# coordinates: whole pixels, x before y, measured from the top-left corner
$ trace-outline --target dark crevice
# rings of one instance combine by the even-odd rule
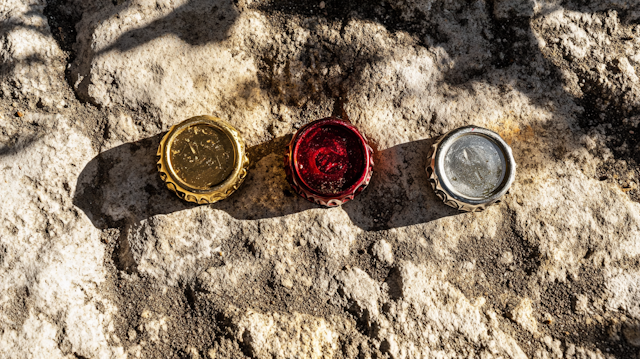
[[[389,288],[389,297],[393,300],[398,300],[403,298],[403,281],[401,272],[398,267],[394,267],[390,272],[388,276],[385,281]]]
[[[127,273],[128,274],[137,273],[137,264],[132,253],[128,237],[130,231],[131,225],[121,220],[122,225],[120,226],[120,233],[118,237],[116,245],[112,253],[112,259],[116,268]]]
[[[336,21],[345,25],[348,21],[353,19],[373,21],[383,25],[392,32],[401,31],[414,31],[420,28],[419,21],[408,21],[402,18],[401,13],[390,5],[388,1],[376,2],[364,0],[359,0],[346,2],[338,0],[324,0],[325,8],[318,7],[319,2],[311,1],[274,0],[261,3],[257,8],[259,10],[271,13],[275,12],[283,14],[298,15],[307,18],[323,18],[329,21]]]
[[[50,29],[52,35],[62,50],[67,53],[69,62],[72,62],[75,58],[75,53],[73,49],[77,36],[75,26],[81,20],[82,14],[76,10],[74,6],[67,4],[67,0],[47,0],[47,4],[45,7],[43,12],[47,19]]]
[[[187,301],[187,303],[192,311],[195,311],[196,307],[196,295],[194,290],[191,286],[187,285],[184,290],[184,294]]]
[[[43,12],[47,19],[52,36],[66,56],[66,63],[69,64],[74,62],[76,58],[76,53],[73,47],[77,40],[76,24],[82,19],[82,12],[78,10],[74,4],[68,4],[69,0],[48,0]],[[74,88],[69,66],[65,66],[65,79],[72,89]],[[74,95],[77,92],[73,91]]]

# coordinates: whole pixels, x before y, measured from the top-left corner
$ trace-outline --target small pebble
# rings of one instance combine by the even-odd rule
[[[12,108],[13,106],[14,108],[18,106],[16,102],[13,102],[12,104]]]
[[[20,111],[19,110],[16,114],[17,117],[23,117],[24,115],[24,113]]]
[[[321,9],[324,9],[325,7],[325,2],[323,1],[321,1],[319,5],[320,10]]]
[[[630,134],[634,134],[635,132],[632,130],[629,131]]]

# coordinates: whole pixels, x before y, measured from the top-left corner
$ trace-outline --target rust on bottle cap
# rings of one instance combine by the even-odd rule
[[[321,205],[331,207],[340,205],[352,199],[366,187],[370,181],[373,169],[373,151],[367,143],[366,139],[350,122],[334,117],[330,117],[309,123],[303,127],[295,134],[287,148],[285,155],[285,170],[288,181],[294,190],[305,199]]]
[[[187,201],[201,204],[214,203],[227,197],[237,190],[246,177],[249,162],[245,149],[245,144],[237,130],[227,123],[218,118],[210,116],[198,116],[186,120],[172,127],[162,140],[157,153],[157,166],[161,177],[169,189],[176,193],[179,197]]]

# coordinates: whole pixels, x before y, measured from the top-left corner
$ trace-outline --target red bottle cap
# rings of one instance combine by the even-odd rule
[[[334,117],[330,117],[309,123],[296,132],[286,150],[285,157],[285,170],[288,181],[294,190],[304,198],[318,204],[330,207],[338,206],[351,200],[369,184],[372,175],[373,165],[373,150],[367,143],[366,139],[350,122]]]

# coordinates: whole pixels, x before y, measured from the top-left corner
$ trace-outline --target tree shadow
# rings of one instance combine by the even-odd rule
[[[196,46],[214,42],[219,42],[227,38],[229,30],[234,23],[239,14],[231,0],[222,0],[207,2],[193,0],[177,8],[169,14],[143,27],[130,30],[115,39],[111,45],[97,51],[96,56],[113,51],[125,52],[145,44],[169,34],[174,35],[190,45]]]
[[[280,13],[290,15],[296,15],[305,18],[323,18],[329,21],[335,21],[342,22],[344,27],[346,21],[354,19],[371,21],[379,23],[387,28],[390,32],[403,31],[414,32],[419,30],[418,22],[408,21],[402,17],[402,13],[395,8],[387,1],[376,2],[367,0],[355,0],[346,2],[337,0],[327,0],[322,2],[326,5],[321,8],[318,1],[273,0],[268,2],[264,2],[256,6],[257,9],[266,13]],[[421,14],[420,18],[425,19]]]
[[[640,106],[624,102],[630,99],[622,95],[632,90],[622,86],[612,86],[598,82],[597,70],[593,66],[565,55],[559,61],[552,56],[558,49],[542,52],[538,34],[534,33],[535,21],[555,11],[570,11],[607,16],[611,10],[616,10],[622,25],[640,24],[640,2],[630,6],[576,0],[545,4],[535,12],[533,1],[512,2],[488,1],[472,6],[468,1],[435,2],[422,6],[417,3],[409,14],[391,1],[374,2],[358,0],[346,3],[335,0],[326,0],[323,9],[314,1],[273,0],[256,6],[259,10],[276,18],[287,17],[301,18],[305,26],[312,32],[321,27],[319,20],[340,23],[343,30],[349,21],[354,19],[381,24],[392,34],[403,32],[415,39],[417,45],[427,48],[441,48],[446,55],[436,61],[443,72],[442,85],[460,89],[474,95],[478,95],[476,83],[488,83],[506,93],[514,89],[526,96],[533,105],[543,108],[564,106],[563,101],[573,101],[585,111],[576,114],[579,126],[586,130],[599,125],[613,125],[606,130],[615,158],[632,161],[632,167],[640,163],[640,151],[634,150],[640,147],[640,137],[633,133],[638,131],[625,118],[640,115]],[[329,97],[344,96],[347,91],[365,93],[372,89],[358,88],[359,76],[368,65],[384,60],[384,56],[369,48],[356,48],[333,43],[321,36],[322,30],[318,35],[309,37],[303,53],[295,59],[310,69],[319,62],[342,66],[346,70],[336,78],[318,75],[312,70],[306,70],[299,74],[308,86],[300,91],[313,94],[315,88],[322,87]],[[599,26],[623,46],[625,41],[633,40],[633,35],[604,21]],[[272,53],[264,59],[266,65],[261,80],[265,88],[275,88],[274,83],[286,81],[272,78]],[[581,85],[570,92],[561,88],[566,81],[566,69],[575,72]],[[608,77],[614,79],[620,77],[616,59],[607,65]],[[565,96],[550,98],[547,89],[555,85]],[[282,91],[275,89],[274,94],[279,96]],[[574,128],[574,124],[567,120],[567,125]],[[288,98],[279,97],[287,103]]]
[[[7,90],[4,88],[4,82],[15,88],[20,88],[21,84],[13,78],[8,81],[4,78],[14,76],[15,69],[19,66],[29,67],[34,64],[49,65],[51,60],[42,54],[35,52],[19,59],[12,58],[10,48],[12,47],[9,42],[3,46],[9,46],[9,56],[0,62],[0,79],[3,83],[0,87],[0,98],[2,95],[2,90]],[[31,17],[43,17],[38,5],[30,5],[28,10],[21,17],[11,16],[0,23],[0,41],[7,41],[7,37],[13,32],[19,30],[26,30],[37,33],[42,36],[48,36],[49,34],[46,27],[40,26],[35,26],[27,23],[26,18]],[[18,98],[20,96],[13,94],[14,98]]]
[[[304,24],[312,30],[318,26],[317,19],[341,23],[342,30],[351,19],[375,22],[384,26],[390,33],[405,32],[417,39],[417,45],[425,47],[440,47],[444,49],[452,66],[444,75],[443,82],[474,93],[474,81],[490,82],[499,87],[509,83],[539,106],[544,106],[549,100],[534,90],[541,79],[531,75],[529,67],[531,61],[542,56],[532,29],[533,1],[524,1],[516,6],[507,2],[488,1],[478,6],[472,6],[467,2],[436,2],[427,6],[418,6],[408,15],[396,4],[388,1],[376,2],[361,0],[346,2],[326,0],[323,7],[316,1],[273,0],[257,2],[247,8],[259,10],[276,22],[285,17],[297,17],[309,21]],[[230,0],[207,1],[191,0],[165,16],[142,27],[132,29],[121,35],[105,48],[93,50],[86,43],[82,48],[93,53],[83,55],[83,63],[72,65],[73,81],[84,79],[77,89],[80,94],[87,93],[83,89],[89,85],[92,59],[113,51],[125,52],[141,46],[166,35],[174,35],[193,46],[222,41],[229,36],[229,30],[240,14],[239,5]],[[317,84],[332,98],[345,93],[344,88],[351,88],[363,66],[383,60],[382,56],[364,48],[347,48],[318,37],[316,47],[308,43],[299,60],[310,68],[320,60],[329,64],[343,64],[343,72],[335,78],[331,73],[327,76],[314,73],[298,75],[309,77],[298,82],[304,86],[295,92],[314,94]],[[273,85],[282,81],[272,77],[273,56],[278,57],[279,49],[266,50],[265,57],[260,65],[264,73],[259,75],[262,87],[271,89],[274,95],[287,103],[298,103],[296,96],[280,96],[284,90]],[[602,11],[610,8],[619,11],[625,23],[638,23],[639,16],[630,8],[608,4],[601,9],[588,1],[565,1],[561,5],[569,10],[580,11],[594,7]],[[132,3],[115,1],[113,7],[104,7],[87,15],[96,26],[128,9]],[[557,66],[543,56],[544,72],[539,75],[548,81],[561,83],[562,75]],[[588,92],[586,97],[576,99],[586,110],[581,125],[597,118],[603,112],[593,108]],[[523,73],[504,73],[508,78],[499,80],[488,78],[487,73],[496,69],[505,69],[512,66],[522,66]],[[325,58],[320,59],[306,53],[318,49],[325,50]],[[605,97],[612,97],[610,89],[603,87],[596,90]],[[67,48],[70,36],[63,41],[52,27],[52,34]],[[559,5],[553,5],[537,16],[559,9]],[[65,0],[49,0],[55,4]],[[52,23],[62,23],[54,17]],[[90,41],[91,36],[78,41]],[[637,145],[633,138],[627,139]],[[616,120],[607,118],[608,123]],[[48,10],[54,16],[56,11]]]
[[[43,133],[31,133],[17,137],[11,138],[8,142],[0,144],[0,158],[13,155],[25,150],[37,143],[44,135]]]
[[[115,52],[126,52],[168,35],[177,37],[189,45],[198,46],[214,42],[220,42],[228,37],[230,28],[235,22],[239,13],[232,0],[201,1],[192,0],[144,26],[131,28],[116,38],[107,46],[96,49],[93,45],[95,30],[110,18],[117,18],[134,8],[131,1],[115,1],[111,4],[71,3],[67,0],[49,0],[44,12],[48,15],[52,34],[62,49],[69,52],[69,66],[66,71],[67,80],[79,99],[83,101],[95,102],[89,94],[88,88],[91,84],[91,70],[94,59]],[[75,29],[84,17],[91,23],[86,34],[77,34]],[[161,5],[157,3],[157,9],[162,9]]]
[[[262,12],[274,23],[292,17],[299,18],[312,33],[300,53],[285,54],[277,47],[265,49],[258,63],[260,87],[268,90],[274,99],[281,103],[299,106],[308,100],[317,100],[324,97],[335,98],[350,92],[367,92],[365,88],[357,88],[361,75],[369,64],[384,61],[384,54],[376,52],[375,46],[352,47],[348,42],[338,42],[322,37],[322,26],[319,20],[340,24],[342,31],[352,19],[377,23],[393,34],[403,32],[416,39],[418,46],[443,49],[446,56],[438,61],[448,62],[451,66],[438,65],[444,72],[441,82],[474,94],[477,90],[476,83],[484,82],[506,91],[511,86],[529,98],[536,106],[545,107],[551,102],[561,103],[564,99],[550,98],[540,89],[540,84],[557,83],[559,87],[563,80],[562,69],[542,53],[532,28],[534,19],[563,8],[575,11],[604,11],[610,8],[619,11],[625,24],[638,23],[638,16],[633,10],[611,4],[599,7],[587,1],[566,1],[559,5],[548,5],[535,16],[532,1],[525,1],[516,6],[508,2],[488,1],[479,6],[472,6],[467,2],[436,2],[427,6],[417,6],[407,14],[405,9],[390,1],[375,2],[360,0],[345,2],[326,0],[322,9],[317,1],[272,0],[240,5],[230,0],[212,1],[191,0],[165,16],[144,26],[126,31],[105,48],[93,50],[87,43],[78,47],[86,51],[81,62],[74,62],[69,70],[71,83],[75,85],[77,94],[83,100],[94,101],[89,95],[91,64],[94,58],[114,51],[125,52],[141,46],[167,35],[176,36],[188,44],[195,46],[223,41],[244,7]],[[582,95],[566,93],[568,100],[573,100],[586,111],[578,116],[580,127],[589,128],[602,124],[613,124],[618,130],[609,130],[611,137],[621,139],[613,142],[611,148],[623,148],[625,143],[632,149],[640,145],[638,138],[629,133],[631,126],[621,121],[630,111],[621,111],[620,101],[611,88],[599,85],[587,72],[577,74],[586,85]],[[88,15],[95,17],[91,22],[97,26],[108,19],[126,11],[132,4],[117,1],[112,8],[108,6]],[[274,68],[281,63],[289,64],[297,61],[302,67],[292,79],[287,68]],[[614,151],[615,157],[640,162],[640,153]],[[613,100],[606,110],[598,109],[596,98],[609,98]],[[315,63],[322,63],[330,68],[337,66],[341,71],[324,73],[315,67]],[[539,66],[533,69],[530,63],[538,61]],[[90,37],[84,37],[79,42],[91,41]],[[640,109],[634,108],[631,112],[640,113]],[[50,0],[55,3],[63,0]]]

